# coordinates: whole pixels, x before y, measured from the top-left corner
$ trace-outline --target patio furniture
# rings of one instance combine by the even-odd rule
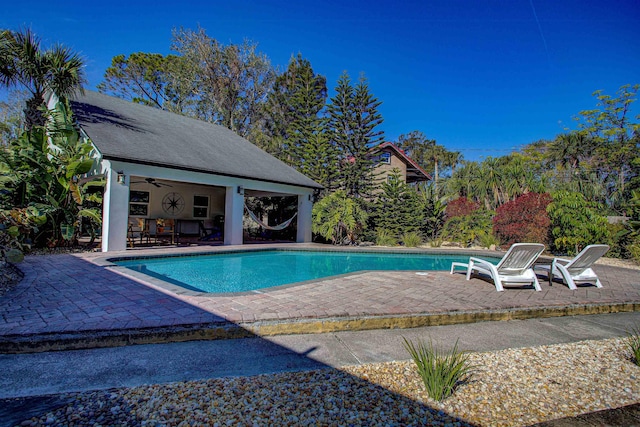
[[[532,268],[536,260],[544,250],[544,245],[535,243],[514,243],[497,265],[485,260],[471,256],[468,263],[456,262],[452,262],[450,274],[453,274],[455,267],[461,267],[466,268],[466,279],[470,280],[471,275],[474,271],[490,276],[494,283],[497,291],[504,291],[503,284],[509,283],[514,284],[532,284],[536,291],[540,291],[541,289],[535,273]]]
[[[146,242],[149,243],[150,236],[145,219],[143,218],[129,218],[127,237],[130,247],[133,247],[136,239],[139,238],[140,240],[141,245],[146,237]]]
[[[170,244],[173,244],[175,239],[175,221],[172,219],[159,218],[150,221],[150,228],[149,226],[150,235],[154,237],[158,240],[164,237],[168,237]]]
[[[200,220],[200,241],[217,240],[223,240],[224,218],[222,215],[218,215],[212,220]]]
[[[598,277],[591,267],[600,258],[611,248],[605,244],[594,244],[586,247],[575,257],[571,260],[560,258],[554,258],[551,265],[544,265],[536,266],[536,269],[544,270],[548,275],[549,281],[551,284],[554,278],[558,278],[570,288],[568,289],[576,290],[579,283],[594,283],[596,287],[601,288],[602,285]]]

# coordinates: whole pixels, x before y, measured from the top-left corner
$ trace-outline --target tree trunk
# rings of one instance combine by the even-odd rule
[[[434,185],[435,193],[438,194],[438,186],[437,188],[438,180],[438,161],[439,160],[435,159],[435,163],[434,180]]]
[[[45,107],[44,103],[44,99],[42,94],[36,94],[26,102],[26,107],[24,111],[25,115],[25,130],[29,130],[36,126],[44,126],[46,123],[46,116],[42,110],[43,107]]]

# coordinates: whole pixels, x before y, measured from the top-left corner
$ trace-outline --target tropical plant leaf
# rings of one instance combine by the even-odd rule
[[[98,224],[101,224],[102,220],[101,213],[101,211],[97,209],[81,209],[78,213],[79,216],[89,218]]]

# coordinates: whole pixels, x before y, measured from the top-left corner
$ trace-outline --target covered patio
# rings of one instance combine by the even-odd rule
[[[226,187],[159,179],[148,177],[130,176],[127,238],[128,248],[173,245],[221,245],[225,242],[226,195]],[[245,209],[242,224],[242,244],[268,242],[297,242],[299,237],[304,240],[304,235],[298,237],[298,195],[253,190],[242,187]],[[288,203],[285,219],[263,209],[251,210],[253,205],[268,205],[274,200]]]

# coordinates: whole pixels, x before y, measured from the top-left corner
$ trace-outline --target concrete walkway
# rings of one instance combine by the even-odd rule
[[[227,340],[215,340],[23,354],[0,354],[0,427],[12,426],[21,421],[69,403],[74,398],[64,393],[233,376],[244,376],[289,371],[294,371],[408,359],[402,345],[402,336],[411,339],[432,339],[439,347],[450,349],[457,339],[462,350],[487,351],[518,347],[544,345],[625,336],[632,326],[640,324],[640,312],[475,323],[471,324],[423,327],[403,330],[393,329],[250,338]],[[640,404],[627,407],[543,423],[547,427],[640,425]]]
[[[402,346],[402,337],[414,340],[431,338],[440,348],[449,349],[459,340],[459,349],[473,351],[491,351],[509,348],[536,346],[626,336],[633,326],[640,324],[640,312],[475,323],[471,324],[423,327],[403,330],[395,329],[273,336],[225,340],[213,340],[24,354],[0,354],[0,399],[122,387],[233,376],[243,376],[310,369],[410,359]]]

